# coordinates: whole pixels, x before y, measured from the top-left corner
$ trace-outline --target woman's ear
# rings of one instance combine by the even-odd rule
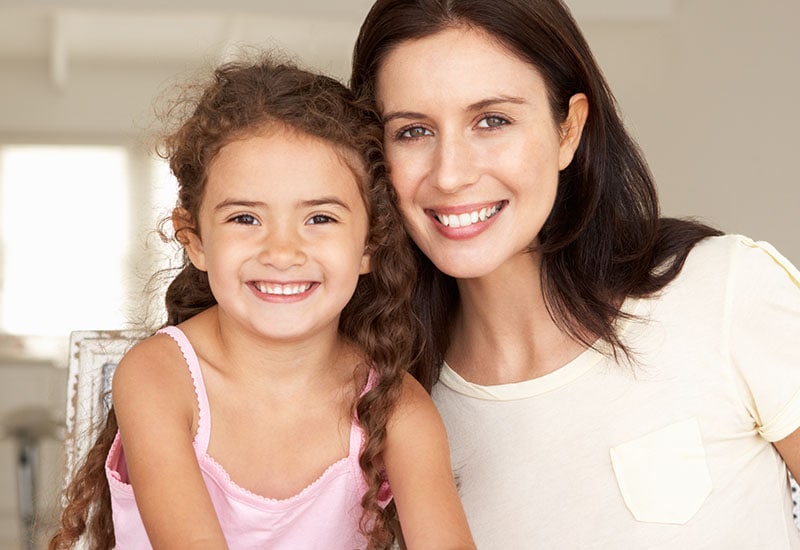
[[[583,93],[579,93],[572,96],[569,103],[569,110],[566,118],[560,128],[560,135],[561,139],[559,149],[559,170],[562,170],[569,166],[580,143],[581,135],[587,119],[589,111],[589,105],[587,97]]]
[[[191,262],[199,271],[206,271],[204,248],[195,222],[189,212],[182,208],[174,208],[172,215],[172,222],[176,240],[184,247]]]

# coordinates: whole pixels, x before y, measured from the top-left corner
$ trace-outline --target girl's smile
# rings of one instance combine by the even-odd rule
[[[341,153],[326,142],[298,132],[278,128],[263,134],[256,134],[232,141],[222,148],[210,165],[207,184],[198,219],[199,236],[192,234],[187,249],[194,264],[208,273],[210,285],[225,318],[262,336],[280,340],[304,339],[323,330],[336,334],[340,312],[352,297],[360,274],[369,270],[369,256],[365,250],[368,228],[368,218],[355,173],[341,157]]]
[[[298,301],[304,299],[311,294],[311,292],[320,285],[316,282],[304,282],[282,283],[256,281],[248,284],[251,286],[258,297],[266,301]]]

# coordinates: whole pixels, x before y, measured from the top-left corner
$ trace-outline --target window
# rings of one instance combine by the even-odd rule
[[[163,251],[154,251],[151,238],[146,252],[140,232],[149,233],[174,202],[175,186],[162,162],[155,163],[125,146],[63,145],[0,145],[0,222],[3,236],[0,248],[0,332],[11,335],[64,340],[72,330],[115,329],[127,328],[138,319],[136,310],[147,297],[141,295],[145,282],[157,264],[164,265],[166,256]]]

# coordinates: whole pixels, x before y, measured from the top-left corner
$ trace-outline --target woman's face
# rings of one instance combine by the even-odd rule
[[[536,69],[477,29],[451,28],[425,38],[399,43],[384,59],[377,76],[377,101],[385,122],[385,149],[393,183],[408,231],[421,250],[445,273],[461,279],[486,276],[508,261],[527,253],[552,209],[557,190],[559,171],[568,165],[577,146],[586,113],[586,99],[581,93],[572,98],[569,117],[562,124],[552,118],[545,82]]]

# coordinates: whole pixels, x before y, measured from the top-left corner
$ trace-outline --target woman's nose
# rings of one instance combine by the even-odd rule
[[[479,178],[475,156],[466,137],[458,135],[441,138],[437,145],[434,170],[432,172],[432,184],[441,191],[449,194],[456,193],[462,189],[476,182]]]
[[[302,265],[306,260],[302,238],[296,231],[284,230],[272,231],[262,242],[262,248],[259,254],[259,260],[262,264],[271,266],[280,270],[285,270],[295,266]]]

